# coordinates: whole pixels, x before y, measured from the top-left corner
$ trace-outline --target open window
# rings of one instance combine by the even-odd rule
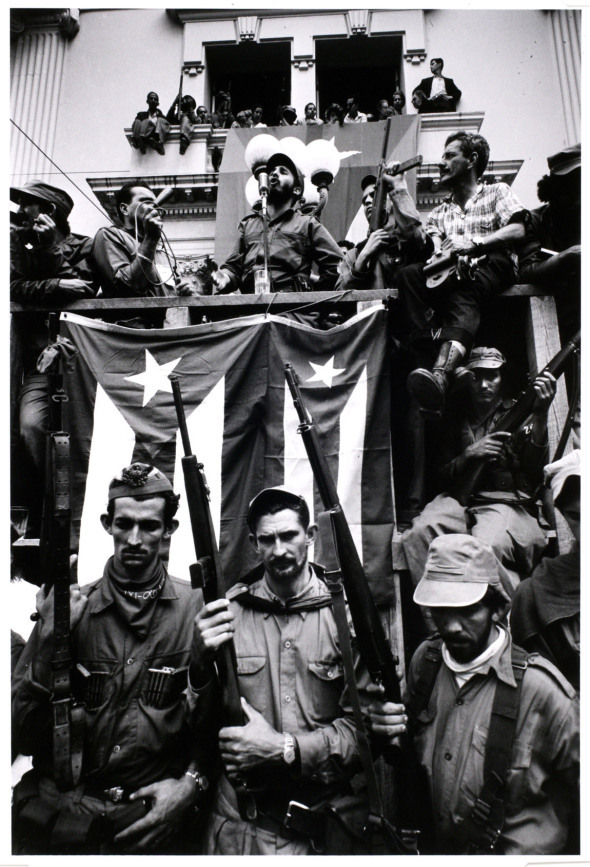
[[[391,103],[392,92],[402,85],[402,35],[393,36],[357,37],[345,39],[317,39],[315,45],[316,67],[316,78],[318,94],[318,113],[322,116],[327,107],[335,101],[344,107],[347,98],[355,94],[359,96],[359,109],[366,114],[373,113],[378,100],[386,99]]]
[[[232,98],[232,110],[235,115],[239,110],[250,109],[256,104],[261,104],[264,110],[263,121],[269,126],[277,124],[277,107],[290,103],[291,81],[290,42],[250,43],[231,45],[211,45],[206,48],[207,65],[211,84],[212,101],[218,91],[228,91]]]

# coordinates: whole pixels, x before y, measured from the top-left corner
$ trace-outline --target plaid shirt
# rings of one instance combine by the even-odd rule
[[[448,237],[470,241],[475,234],[484,238],[517,219],[523,222],[527,221],[528,213],[507,184],[499,183],[487,185],[480,184],[474,196],[467,201],[464,210],[449,197],[431,212],[427,219],[425,229],[427,233],[442,240]],[[511,258],[517,265],[517,255],[510,251]]]

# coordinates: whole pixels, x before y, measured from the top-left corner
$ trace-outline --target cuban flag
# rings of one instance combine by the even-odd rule
[[[373,306],[339,326],[325,332],[282,316],[261,315],[167,330],[130,329],[63,312],[62,331],[79,350],[66,379],[71,455],[73,545],[79,544],[78,579],[83,584],[100,577],[105,560],[112,554],[112,541],[99,524],[106,505],[108,482],[121,468],[136,460],[153,464],[168,476],[182,499],[177,517],[181,525],[170,541],[169,572],[188,581],[188,566],[195,558],[181,464],[182,451],[169,374],[179,376],[192,450],[205,469],[227,588],[239,580],[258,563],[249,541],[245,518],[249,502],[260,489],[283,483],[304,496],[314,517],[323,509],[298,429],[298,419],[283,372],[288,361],[299,377],[304,402],[315,421],[321,445],[330,465],[340,499],[377,602],[390,605],[393,600],[392,542],[394,515],[390,437],[389,364],[386,309]],[[313,554],[321,563],[321,541]]]

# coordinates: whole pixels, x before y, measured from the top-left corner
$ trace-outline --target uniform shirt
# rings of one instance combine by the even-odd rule
[[[152,273],[149,263],[138,258],[138,245],[131,231],[114,226],[100,228],[94,239],[92,251],[100,277],[102,295],[106,297],[164,296],[176,294],[171,269],[161,249],[156,251],[155,263],[159,278],[154,285]]]
[[[511,762],[506,784],[506,820],[496,851],[500,854],[557,854],[567,843],[569,810],[575,810],[579,765],[579,706],[574,690],[553,665],[535,654],[530,659],[524,675]],[[425,767],[432,799],[438,853],[463,854],[457,843],[457,827],[469,815],[482,789],[486,740],[497,679],[515,687],[511,658],[511,642],[510,638],[484,668],[484,672],[473,677],[459,690],[452,672],[442,662],[427,708],[420,713],[415,724],[414,741],[420,762]],[[427,643],[419,647],[411,663],[407,691],[412,696]]]
[[[50,247],[28,246],[23,242],[21,233],[12,230],[10,234],[10,300],[34,305],[40,302],[59,301],[66,303],[73,300],[73,296],[64,294],[59,285],[60,279],[80,279],[89,283],[92,294],[98,292],[98,281],[91,255],[92,241],[88,237],[72,233]],[[26,372],[34,369],[39,355],[48,343],[46,320],[47,313],[15,317],[15,323],[22,344],[24,368]]]
[[[317,264],[319,275],[318,281],[314,283],[314,291],[333,290],[337,277],[337,271],[342,254],[335,241],[319,221],[292,208],[268,221],[269,268],[274,291],[302,291],[295,278],[299,276],[309,281],[313,262]],[[238,225],[238,239],[232,252],[222,267],[231,274],[231,291],[239,288],[246,293],[253,293],[254,269],[263,267],[263,227],[262,216],[254,211],[244,218]]]
[[[487,463],[477,485],[477,492],[496,492],[504,498],[519,491],[529,496],[542,481],[542,471],[547,459],[548,443],[536,444],[532,437],[532,424],[520,428],[513,436],[510,445],[505,446],[502,457],[492,462]],[[498,421],[516,401],[508,400],[501,400],[490,414],[477,426],[471,422],[466,412],[449,412],[441,431],[438,450],[438,465],[442,486],[449,486],[463,475],[457,469],[458,459],[469,446],[489,434]]]
[[[144,641],[120,618],[113,599],[113,592],[104,578],[82,589],[89,599],[80,622],[73,632],[72,647],[75,670],[73,689],[75,696],[86,703],[83,779],[100,788],[115,786],[135,788],[169,777],[180,777],[200,748],[198,742],[207,726],[209,693],[205,690],[197,702],[187,687],[194,619],[199,607],[199,597],[186,582],[167,576],[153,615],[148,637]],[[53,635],[41,639],[37,625],[20,660],[13,692],[13,712],[16,729],[20,732],[21,748],[33,754],[34,768],[52,778],[50,682],[40,682],[35,660],[51,660]],[[151,696],[149,669],[169,667],[178,671],[161,708]]]
[[[427,233],[442,240],[449,238],[470,242],[474,236],[486,237],[512,222],[527,222],[528,213],[513,193],[510,187],[504,183],[479,184],[473,197],[466,202],[464,209],[454,202],[451,196],[429,214],[425,227]],[[515,252],[510,252],[510,256],[516,267],[517,259]]]
[[[296,737],[301,757],[301,775],[329,782],[341,777],[342,768],[358,765],[355,728],[350,712],[346,715],[341,704],[344,688],[344,673],[335,620],[330,606],[311,611],[286,611],[285,615],[256,611],[233,601],[231,607],[235,620],[234,640],[236,649],[240,692],[252,706],[258,710],[276,731],[291,733]],[[288,600],[288,608],[328,593],[326,586],[312,570],[309,582],[299,595]],[[272,601],[278,601],[263,577],[250,586],[250,594]]]

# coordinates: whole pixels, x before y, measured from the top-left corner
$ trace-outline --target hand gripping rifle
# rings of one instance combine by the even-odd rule
[[[505,432],[514,433],[520,428],[531,414],[535,398],[534,382],[531,382],[521,396],[491,428],[488,433]],[[456,486],[451,491],[453,496],[461,505],[465,506],[469,504],[470,496],[476,489],[486,465],[484,460],[473,461],[473,466],[466,468],[461,475]],[[571,356],[579,350],[582,332],[578,331],[568,342],[549,362],[540,373],[551,373],[556,379],[563,373]]]
[[[56,785],[62,792],[74,788],[79,781],[82,763],[84,709],[72,698],[70,677],[72,665],[70,634],[70,522],[69,463],[69,434],[62,430],[62,403],[67,400],[57,357],[48,375],[49,384],[48,431],[46,438],[45,486],[40,544],[40,557],[41,579],[47,593],[54,587],[54,629],[52,665],[53,753],[54,774]],[[57,342],[57,314],[51,313],[49,317],[49,344]]]
[[[384,686],[384,701],[402,703],[400,685],[396,669],[397,662],[394,657],[345,516],[337,492],[327,461],[321,450],[314,421],[304,405],[297,376],[291,364],[285,364],[285,375],[300,422],[298,430],[302,437],[318,490],[324,507],[330,514],[337,558],[355,632],[357,647],[373,681]],[[393,751],[397,803],[397,830],[404,839],[415,838],[419,832],[417,819],[420,813],[425,814],[426,791],[419,780],[420,770],[408,737],[400,736],[398,746]]]
[[[179,381],[177,375],[170,375],[176,412],[184,451],[182,462],[189,513],[197,560],[190,568],[192,589],[201,589],[206,604],[224,596],[222,569],[209,502],[210,491],[205,477],[203,464],[198,462],[196,455],[192,454]],[[222,709],[224,725],[233,726],[244,726],[244,717],[238,685],[237,662],[233,640],[221,645],[217,654],[216,663],[222,695]],[[231,780],[236,793],[240,815],[244,821],[255,821],[257,813],[254,797],[241,776]]]

